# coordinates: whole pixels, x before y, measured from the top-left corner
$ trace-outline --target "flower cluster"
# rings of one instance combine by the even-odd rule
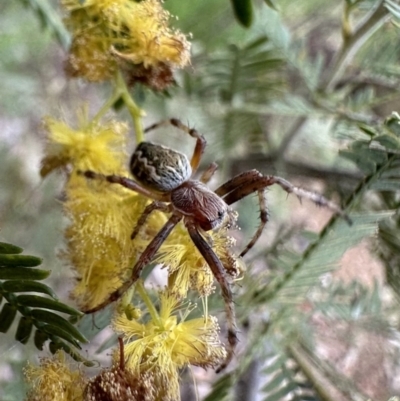
[[[88,0],[84,1],[74,0],[63,0],[62,4],[69,13],[65,21],[73,37],[66,71],[72,76],[83,77],[90,81],[102,81],[111,79],[120,66],[127,71],[131,78],[142,82],[157,90],[161,90],[173,82],[172,69],[186,66],[190,60],[190,44],[182,33],[169,27],[170,14],[162,8],[161,0],[145,0],[138,2],[130,0]]]
[[[168,268],[170,280],[169,286],[171,291],[179,297],[186,297],[189,289],[197,291],[202,296],[209,296],[214,290],[214,277],[208,265],[193,242],[191,240],[183,223],[178,224],[162,246],[156,261]],[[231,249],[235,243],[234,239],[228,235],[228,231],[229,225],[225,224],[216,231],[212,231],[207,233],[209,243],[213,244],[213,248],[216,254],[222,262],[228,275],[233,279],[237,279],[242,272],[238,259],[232,256]]]
[[[31,389],[27,397],[27,401],[52,401],[56,400],[63,401],[79,401],[83,400],[84,390],[86,385],[84,376],[80,370],[74,369],[69,365],[63,352],[59,351],[51,358],[43,358],[39,367],[28,364],[25,370],[25,375],[27,380],[31,385]]]
[[[53,358],[43,358],[39,367],[28,366],[25,371],[26,377],[31,386],[27,401],[51,400],[80,401],[170,401],[179,400],[179,369],[189,365],[205,367],[215,367],[225,358],[226,352],[218,337],[219,327],[215,318],[208,316],[188,320],[189,309],[178,318],[177,314],[179,302],[176,297],[165,291],[159,295],[159,311],[144,323],[135,319],[129,320],[124,313],[117,314],[113,323],[114,330],[125,338],[125,346],[120,342],[120,348],[110,369],[102,369],[98,375],[88,380],[79,369],[73,369],[62,352],[58,351]]]
[[[107,176],[113,175],[129,177],[126,148],[128,125],[115,121],[100,122],[107,111],[121,98],[132,117],[138,143],[143,140],[142,113],[127,88],[126,81],[142,82],[156,90],[161,90],[173,82],[172,69],[183,67],[189,63],[189,43],[183,34],[168,27],[170,16],[163,8],[161,0],[63,0],[62,4],[68,14],[65,21],[72,35],[72,40],[67,69],[71,76],[79,76],[91,81],[111,80],[115,92],[91,121],[84,112],[75,128],[51,118],[45,121],[48,141],[41,169],[43,178],[54,171],[63,171],[66,176],[63,207],[68,220],[65,232],[66,247],[61,256],[75,271],[76,282],[71,295],[82,310],[91,310],[108,301],[111,294],[122,287],[132,275],[132,268],[168,218],[168,212],[156,211],[149,216],[133,240],[132,233],[151,199],[117,184]],[[131,292],[117,305],[111,326],[120,337],[120,349],[111,368],[103,370],[91,380],[85,378],[79,369],[73,370],[67,363],[63,354],[57,353],[52,359],[43,359],[40,368],[27,368],[27,379],[33,385],[28,400],[112,401],[116,400],[159,401],[179,400],[179,370],[188,366],[215,367],[225,360],[227,352],[219,339],[219,327],[216,319],[207,313],[207,296],[213,292],[213,276],[206,262],[190,238],[184,225],[179,223],[162,246],[152,262],[158,263],[168,270],[169,276],[166,288],[159,292],[156,300],[149,294],[140,280],[135,285],[135,303],[131,303]],[[230,251],[234,241],[228,236],[228,224],[218,230],[203,234],[223,264],[228,276],[235,279],[240,273],[240,267]],[[194,290],[204,299],[202,312],[186,300],[188,290]],[[196,318],[189,318],[190,313],[196,313]]]
[[[56,168],[68,171],[68,178],[65,188],[64,210],[70,222],[65,231],[67,249],[62,254],[76,272],[78,282],[72,294],[82,309],[90,309],[106,299],[111,292],[120,286],[129,275],[129,271],[138,255],[146,247],[146,232],[152,233],[159,228],[164,218],[159,214],[150,219],[147,230],[135,242],[129,239],[138,218],[149,201],[142,196],[119,186],[113,186],[101,181],[89,181],[80,174],[88,169],[105,174],[128,174],[124,166],[128,163],[125,150],[126,140],[125,136],[127,129],[126,125],[116,122],[92,125],[83,120],[75,131],[64,123],[49,119],[46,122],[49,141],[41,172],[43,176]]]
[[[219,327],[215,318],[208,316],[192,319],[187,319],[190,309],[179,318],[177,315],[180,304],[179,298],[167,291],[159,294],[159,313],[153,311],[151,319],[144,323],[135,319],[129,320],[125,314],[118,314],[115,318],[113,324],[114,330],[125,338],[125,348],[126,368],[138,377],[144,376],[149,382],[150,388],[156,390],[156,399],[166,401],[179,399],[179,380],[178,373],[179,369],[191,365],[205,367],[215,367],[225,358],[226,352],[218,337]],[[141,320],[146,319],[145,314]]]
[[[129,176],[123,165],[127,163],[126,153],[125,126],[112,121],[102,125],[90,123],[83,119],[76,130],[63,123],[48,118],[46,124],[49,141],[42,166],[42,174],[45,175],[56,169],[64,170],[67,174],[64,209],[69,221],[65,231],[66,248],[62,256],[75,270],[77,278],[72,294],[82,309],[91,309],[107,299],[112,292],[123,284],[130,275],[130,270],[139,256],[168,218],[164,213],[155,212],[147,220],[145,225],[133,241],[130,239],[132,231],[150,200],[121,186],[97,179],[90,180],[81,173],[89,169],[106,175],[116,173]],[[160,294],[158,312],[143,287],[138,292],[147,307],[147,311],[130,305],[117,308],[112,327],[125,340],[126,371],[123,375],[117,368],[104,371],[87,385],[86,394],[93,395],[87,399],[114,399],[97,395],[117,391],[110,383],[117,383],[120,399],[124,399],[123,394],[131,394],[135,382],[146,383],[141,394],[153,394],[153,399],[172,400],[179,399],[178,370],[189,365],[215,367],[225,359],[226,351],[218,336],[219,328],[215,318],[206,314],[202,318],[187,319],[188,312],[196,308],[192,305],[182,316],[181,309],[190,288],[204,297],[213,292],[213,276],[207,264],[191,240],[183,224],[178,224],[161,248],[154,260],[169,270],[168,288]],[[236,260],[231,254],[232,239],[228,235],[228,225],[218,230],[205,234],[231,277],[236,277],[240,271]]]

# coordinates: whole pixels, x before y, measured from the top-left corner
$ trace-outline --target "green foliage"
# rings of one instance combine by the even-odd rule
[[[399,297],[400,293],[399,280],[400,271],[397,263],[399,246],[397,232],[399,224],[397,192],[400,188],[400,117],[397,113],[393,113],[382,125],[373,127],[361,125],[358,130],[350,134],[356,138],[349,149],[341,152],[342,156],[354,162],[358,168],[368,174],[359,187],[360,190],[367,187],[380,192],[380,208],[390,208],[396,211],[395,218],[381,222],[379,233],[381,244],[379,253],[385,264],[388,283]]]
[[[251,26],[253,19],[253,13],[252,0],[231,0],[234,12],[237,19],[243,26],[247,28]]]
[[[21,0],[26,6],[31,8],[35,13],[43,28],[51,30],[55,37],[63,48],[67,48],[70,43],[70,37],[60,17],[60,15],[54,7],[49,1],[45,0]]]
[[[237,20],[242,26],[246,28],[250,28],[253,22],[254,18],[254,12],[252,2],[252,0],[231,0],[232,5],[235,16]],[[272,9],[276,9],[274,2],[271,0],[264,0],[265,4]]]
[[[392,318],[398,319],[396,308],[391,309],[383,298],[380,286],[363,287],[360,283],[321,285],[321,275],[335,271],[344,252],[366,238],[376,237],[369,249],[383,260],[387,282],[400,301],[400,200],[400,117],[396,114],[384,118],[398,107],[399,76],[398,57],[400,47],[398,31],[400,12],[398,3],[392,0],[372,1],[346,0],[348,22],[356,21],[349,31],[343,24],[342,4],[316,0],[296,4],[296,14],[289,0],[263,2],[231,0],[237,20],[249,29],[242,29],[232,17],[232,10],[227,0],[184,3],[179,0],[170,0],[164,4],[181,18],[176,24],[194,35],[193,65],[178,82],[184,88],[174,88],[171,99],[146,97],[147,110],[155,109],[154,122],[166,117],[179,117],[190,125],[199,124],[211,145],[207,151],[218,155],[223,164],[221,180],[246,168],[258,168],[264,172],[320,179],[329,194],[338,189],[347,201],[342,202],[353,222],[352,226],[334,217],[319,234],[299,230],[274,233],[274,223],[292,213],[284,207],[274,205],[274,195],[270,194],[271,217],[268,229],[272,246],[262,246],[254,262],[265,264],[261,272],[250,266],[235,298],[242,329],[249,324],[249,342],[241,341],[238,367],[218,378],[206,400],[235,400],[235,386],[253,360],[266,360],[259,373],[265,384],[262,390],[265,401],[280,400],[285,396],[305,400],[330,399],[321,392],[320,379],[312,372],[317,371],[351,399],[355,393],[362,400],[368,398],[338,373],[334,364],[324,364],[314,348],[317,334],[311,318],[318,313],[330,321],[351,324],[353,328],[382,334],[391,341],[390,333],[399,333],[391,324]],[[91,339],[110,322],[110,310],[97,317],[95,326],[90,315],[79,322],[79,331],[57,311],[76,318],[78,313],[58,300],[51,286],[39,282],[49,275],[48,271],[35,268],[42,262],[33,256],[19,255],[23,249],[0,243],[0,275],[3,304],[0,314],[0,325],[3,332],[11,332],[14,322],[17,341],[25,342],[33,336],[36,348],[42,349],[46,341],[52,340],[51,351],[61,348],[72,350],[87,338]],[[25,1],[40,21],[65,48],[69,40],[61,21],[47,1]],[[97,348],[100,353],[116,340],[111,335]],[[219,292],[212,297],[211,309],[220,308],[221,298]],[[330,139],[332,131],[340,142],[340,158],[335,158],[337,144]],[[342,173],[332,187],[329,174],[336,172],[337,167]],[[28,91],[28,74],[15,80]],[[19,177],[24,175],[14,167],[11,172]],[[383,25],[390,17],[394,23]]]
[[[224,374],[213,384],[213,388],[212,390],[204,400],[205,401],[221,401],[227,399],[228,396],[234,382],[234,378],[232,374]]]
[[[321,400],[317,395],[312,385],[305,376],[301,374],[301,368],[291,356],[289,350],[282,350],[272,349],[266,358],[266,366],[261,373],[264,377],[268,378],[266,383],[261,390],[263,395],[263,401],[278,401],[287,398],[296,401],[317,401]]]
[[[380,332],[384,331],[390,334],[390,326],[381,315],[385,313],[385,306],[382,300],[382,292],[376,280],[373,287],[369,288],[356,281],[354,281],[347,285],[341,282],[333,283],[329,288],[329,292],[320,287],[318,298],[314,305],[317,311],[322,312],[323,315],[333,320],[337,319],[355,324],[363,325],[369,329],[374,327],[379,327]]]
[[[268,286],[260,285],[254,294],[259,303],[270,302],[275,306],[293,307],[303,301],[306,294],[319,280],[322,274],[326,273],[335,268],[337,263],[347,249],[355,246],[364,238],[372,235],[376,232],[379,220],[392,216],[394,212],[386,212],[359,214],[350,214],[353,224],[349,226],[345,221],[340,221],[336,218],[326,225],[316,240],[311,243],[301,255],[291,252],[282,252],[274,263],[274,275],[269,279]]]
[[[90,364],[90,362],[84,360],[74,348],[80,348],[80,343],[88,341],[67,319],[51,311],[61,312],[73,316],[81,316],[80,312],[58,300],[53,290],[45,284],[38,282],[48,277],[51,271],[31,268],[41,264],[41,259],[31,255],[21,255],[22,249],[14,245],[6,243],[0,243],[0,300],[4,300],[0,315],[0,332],[4,333],[8,332],[19,314],[20,315],[16,330],[15,339],[24,345],[28,342],[34,329],[34,344],[41,351],[45,342],[50,341],[49,348],[53,354],[60,349],[64,350],[77,360]],[[50,296],[35,295],[30,293],[38,293]],[[74,346],[72,348],[66,343],[70,343]]]
[[[195,74],[187,74],[185,78],[185,89],[188,96],[202,105],[213,123],[213,131],[217,133],[220,140],[220,149],[227,150],[242,143],[259,145],[264,135],[264,129],[260,123],[258,113],[248,105],[261,104],[265,105],[270,103],[272,99],[280,98],[285,86],[281,73],[285,66],[282,54],[265,35],[261,35],[242,46],[233,45],[212,54],[202,54],[197,57],[197,69]],[[216,104],[220,105],[217,110],[212,106]],[[247,133],[244,137],[243,132]]]

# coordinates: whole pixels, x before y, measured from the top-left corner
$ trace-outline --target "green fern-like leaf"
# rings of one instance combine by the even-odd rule
[[[278,401],[283,399],[316,401],[320,400],[312,385],[307,379],[305,375],[301,375],[301,369],[286,350],[273,349],[269,354],[266,360],[266,366],[261,373],[267,383],[262,387],[263,401]]]
[[[204,400],[205,401],[221,401],[226,400],[234,383],[233,377],[232,374],[225,374],[216,381],[213,385],[213,386],[212,390]]]
[[[364,238],[372,235],[376,233],[378,228],[378,222],[393,215],[391,211],[360,214],[352,214],[351,217],[353,223],[351,227],[345,222],[336,219],[322,231],[317,241],[310,245],[298,261],[292,262],[291,266],[285,268],[286,272],[281,276],[276,277],[269,285],[266,295],[267,299],[275,306],[294,306],[303,301],[309,289],[317,283],[322,274],[329,272],[337,267],[337,263],[346,250],[356,245]]]
[[[394,211],[386,210],[376,212],[358,213],[352,213],[353,226],[349,226],[335,217],[301,255],[296,253],[281,253],[275,262],[275,274],[267,278],[266,282],[259,281],[252,286],[253,291],[245,295],[252,298],[249,302],[264,304],[268,302],[273,310],[287,309],[285,317],[291,309],[302,302],[311,288],[317,284],[322,274],[331,271],[337,267],[337,263],[346,250],[354,246],[364,238],[378,233],[378,223],[393,215]],[[376,132],[372,130],[367,133],[364,140],[357,140],[352,146],[350,151],[355,155],[362,150],[363,158],[359,160],[360,164],[370,163],[369,175],[361,182],[347,202],[346,207],[348,209],[359,207],[367,190],[378,190],[393,191],[400,188],[398,156],[391,150],[386,150],[380,143],[377,148],[375,138],[381,138],[384,133],[392,138],[392,142],[396,144],[398,124],[399,119],[395,116],[386,122],[385,126]]]
[[[400,188],[400,117],[398,113],[394,113],[381,125],[374,127],[360,125],[357,131],[350,129],[347,133],[349,138],[355,139],[348,151],[342,152],[343,156],[353,161],[359,169],[369,174],[360,185],[359,189],[364,188],[374,190],[380,194],[381,208],[386,209],[398,210],[400,205],[398,201],[398,192]],[[395,218],[390,220],[383,220],[380,224],[380,230],[379,235],[381,243],[379,254],[385,264],[387,280],[400,300],[400,286],[399,282],[400,273],[398,251],[400,246],[399,237],[400,218],[397,212]]]
[[[274,47],[266,36],[261,36],[241,47],[232,44],[225,50],[206,57],[200,56],[196,62],[198,70],[197,76],[195,75],[191,82],[191,87],[195,89],[194,94],[207,101],[216,100],[226,104],[242,99],[247,101],[264,100],[273,96],[282,86],[282,79],[277,71],[284,66],[282,55]]]
[[[251,0],[231,0],[234,12],[236,18],[240,24],[247,28],[251,26],[253,19],[253,9],[252,5]]]
[[[261,144],[264,140],[263,133],[263,127],[259,119],[259,115],[250,110],[246,110],[246,104],[264,105],[277,98],[281,97],[282,89],[285,85],[281,72],[285,67],[282,56],[266,36],[262,35],[256,38],[244,46],[231,45],[223,51],[210,55],[199,56],[194,62],[197,67],[197,75],[188,77],[187,82],[187,90],[203,104],[204,108],[215,122],[211,127],[214,132],[221,133],[215,137],[222,139],[220,145],[226,151],[242,140],[247,144],[256,142]],[[215,109],[215,104],[219,105]]]
[[[66,319],[53,311],[61,312],[71,316],[80,316],[81,312],[59,301],[51,288],[45,284],[38,282],[48,277],[51,271],[33,268],[41,264],[41,259],[31,255],[22,255],[22,249],[7,243],[0,243],[0,302],[4,300],[0,315],[0,332],[7,333],[15,320],[20,315],[15,335],[15,339],[25,345],[35,330],[34,341],[37,348],[41,350],[46,341],[50,341],[50,351],[55,352],[59,349],[63,349],[75,359],[90,364],[75,349],[88,340]],[[73,344],[72,348],[66,343]]]

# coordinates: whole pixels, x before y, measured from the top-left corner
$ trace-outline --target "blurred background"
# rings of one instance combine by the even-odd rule
[[[164,5],[175,16],[174,25],[192,36],[192,65],[176,76],[177,85],[166,93],[156,95],[141,87],[135,88],[135,97],[146,112],[145,123],[149,125],[165,118],[175,117],[204,134],[208,144],[202,167],[215,160],[220,168],[210,184],[213,189],[233,175],[254,167],[265,174],[279,175],[302,187],[322,193],[339,204],[350,204],[355,216],[355,235],[342,221],[328,223],[340,233],[330,239],[317,235],[331,219],[330,211],[290,196],[278,188],[268,190],[269,222],[262,238],[245,260],[249,274],[239,286],[236,299],[241,331],[240,357],[234,370],[222,378],[199,370],[184,375],[182,400],[196,399],[192,375],[196,379],[200,399],[273,400],[287,399],[382,400],[400,394],[398,316],[398,210],[399,166],[391,176],[395,182],[392,187],[370,188],[368,178],[382,176],[381,164],[351,145],[357,140],[366,144],[385,129],[385,119],[400,108],[399,78],[400,38],[397,19],[400,15],[397,3],[393,1],[331,1],[325,0],[252,2],[254,17],[250,28],[244,28],[235,17],[232,4],[227,0],[178,1],[168,0]],[[44,116],[53,116],[74,123],[77,109],[86,102],[94,113],[109,95],[109,86],[67,79],[63,71],[69,38],[62,24],[62,13],[51,1],[30,0],[0,3],[0,240],[21,246],[27,254],[43,257],[43,267],[53,271],[48,283],[66,303],[73,275],[57,256],[63,247],[63,228],[66,222],[62,212],[62,174],[52,174],[42,181],[39,172],[46,137],[41,123]],[[0,341],[0,400],[23,400],[22,369],[27,360],[37,361],[38,352],[31,343],[24,345],[15,342],[13,327]],[[268,332],[272,314],[266,305],[280,290],[262,293],[277,277],[286,278],[291,291],[298,292],[296,319],[283,313],[274,331]],[[240,232],[233,234],[243,245],[258,224],[258,207],[254,196],[238,204]],[[190,154],[194,142],[170,128],[151,132],[151,139]],[[313,267],[303,267],[304,253],[315,241],[324,252]],[[284,276],[293,267],[300,269],[304,280],[312,276],[313,281],[296,288],[296,276]],[[221,311],[219,293],[211,301]],[[254,286],[261,274],[263,289]],[[117,118],[130,120],[122,109]],[[238,384],[234,396],[232,380]],[[333,259],[326,259],[331,248]]]

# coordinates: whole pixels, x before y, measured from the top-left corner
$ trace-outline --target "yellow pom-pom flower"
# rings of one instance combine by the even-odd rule
[[[147,199],[130,191],[125,191],[121,187],[97,181],[90,182],[82,176],[71,176],[66,188],[67,200],[64,205],[64,209],[71,222],[65,232],[67,243],[67,248],[63,255],[76,272],[78,280],[72,294],[82,309],[90,309],[96,306],[106,299],[112,291],[120,287],[129,275],[139,252],[143,250],[144,242],[140,237],[134,242],[130,238],[133,228],[147,203]]]
[[[30,364],[25,368],[25,376],[27,381],[31,386],[31,390],[28,392],[27,401],[83,401],[84,397],[84,392],[86,381],[81,371],[72,369],[67,362],[63,351],[59,351],[51,358],[42,358],[40,366],[34,366]]]
[[[214,289],[214,276],[200,252],[191,239],[183,223],[179,223],[174,230],[162,246],[156,260],[168,269],[170,279],[169,284],[170,291],[174,292],[179,297],[186,297],[188,290],[192,289],[198,292],[202,296],[210,295]],[[241,272],[241,266],[236,258],[232,254],[231,248],[235,245],[235,240],[228,235],[228,231],[229,225],[225,225],[215,230],[203,234],[224,266],[227,275],[234,279],[238,278]]]
[[[125,143],[126,126],[122,123],[110,122],[102,125],[82,123],[80,129],[74,130],[62,122],[47,119],[49,138],[48,149],[42,165],[42,176],[57,168],[63,168],[69,171],[68,178],[65,188],[66,201],[64,203],[64,211],[69,219],[69,223],[65,231],[66,249],[61,255],[76,271],[77,283],[72,294],[82,309],[91,309],[103,301],[127,279],[139,253],[143,251],[151,235],[160,228],[165,221],[165,216],[160,213],[155,213],[149,218],[146,226],[133,242],[130,238],[131,234],[149,199],[122,187],[99,180],[89,180],[78,173],[90,170],[105,174],[118,173],[125,176],[129,175],[124,166],[127,162]]]
[[[150,373],[150,379],[157,394],[156,399],[167,401],[178,400],[179,396],[178,370],[190,364],[203,367],[215,367],[226,357],[226,351],[218,336],[219,328],[216,318],[209,316],[188,320],[184,315],[180,320],[176,314],[179,301],[175,296],[168,292],[161,292],[160,297],[160,303],[159,314],[146,323],[141,323],[135,320],[130,320],[123,314],[118,315],[113,322],[113,329],[122,335],[125,341],[125,350],[126,368],[138,375]]]
[[[99,81],[110,79],[120,64],[127,64],[130,71],[129,66],[139,66],[143,72],[143,66],[147,74],[159,74],[159,67],[166,68],[181,68],[190,63],[190,44],[182,33],[169,27],[170,14],[162,6],[162,0],[144,0],[139,2],[128,0],[88,0],[84,2],[77,0],[65,0],[61,3],[70,12],[65,21],[66,25],[72,33],[73,39],[66,70],[73,76],[80,76],[92,81]],[[145,81],[150,81],[148,76]]]
[[[125,123],[111,121],[104,124],[88,124],[84,118],[77,130],[70,127],[65,123],[48,117],[45,121],[45,127],[48,134],[48,141],[45,153],[46,154],[42,161],[41,176],[45,176],[55,169],[69,166],[81,171],[92,170],[97,172],[106,174],[117,173],[125,171],[124,165],[126,162],[127,156],[125,150],[128,127]]]
[[[190,59],[190,45],[185,36],[176,30],[171,30],[168,25],[170,14],[163,9],[159,0],[145,0],[139,3],[131,2],[129,7],[121,7],[120,19],[117,24],[121,23],[126,26],[130,35],[129,39],[123,39],[114,45],[114,52],[123,59],[130,61],[134,64],[142,64],[146,67],[155,66],[161,63],[169,64],[174,67],[183,67],[189,63]],[[113,28],[118,30],[118,25]]]

